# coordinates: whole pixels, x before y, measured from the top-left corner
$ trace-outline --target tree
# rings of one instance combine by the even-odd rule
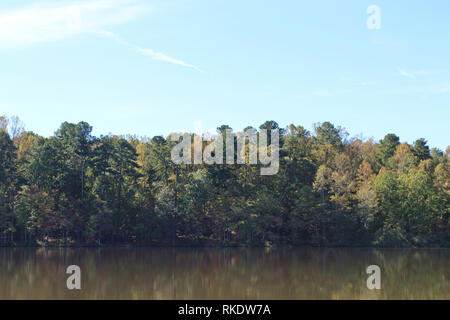
[[[341,208],[346,209],[351,209],[353,198],[354,198],[355,188],[354,178],[352,165],[350,157],[345,153],[341,153],[336,156],[335,161],[335,170],[331,176],[332,181],[331,186],[331,190],[333,194],[331,196],[331,200],[338,204]]]
[[[332,170],[326,166],[325,165],[321,165],[318,169],[316,175],[313,186],[314,186],[314,190],[320,192],[322,200],[322,203],[325,203],[325,196],[326,194],[330,189],[332,182]]]
[[[317,141],[322,144],[330,144],[337,147],[341,146],[342,142],[342,137],[345,132],[342,128],[337,128],[332,124],[329,122],[326,122],[322,123],[318,123],[314,125],[316,136]]]
[[[438,218],[437,225],[438,223],[438,230],[439,234],[443,236],[443,242],[450,243],[450,163],[440,163],[436,168],[434,172],[434,185],[437,191],[436,195],[438,203],[440,203]]]
[[[428,145],[427,146],[427,141],[423,138],[416,140],[412,149],[413,154],[420,160],[426,160],[431,158],[430,149]]]
[[[415,167],[419,160],[414,156],[413,152],[408,144],[404,143],[399,145],[398,145],[392,158],[388,160],[388,165],[400,175],[407,172],[411,169]]]
[[[10,187],[14,182],[16,168],[15,165],[15,161],[17,156],[16,153],[16,149],[11,139],[6,131],[0,130],[0,184],[6,187]]]
[[[102,169],[98,177],[100,186],[105,184],[110,187],[106,189],[96,188],[100,191],[101,199],[106,200],[109,208],[114,208],[112,215],[112,222],[115,234],[122,239],[127,239],[129,230],[125,226],[129,224],[132,225],[134,221],[133,214],[134,209],[133,202],[136,191],[136,186],[139,175],[137,171],[138,166],[136,162],[137,158],[136,149],[128,141],[123,138],[117,137],[103,137],[96,151],[96,162]]]
[[[393,173],[385,170],[382,170],[377,176],[374,181],[374,188],[376,192],[380,217],[378,218],[382,220],[384,228],[390,229],[394,229],[399,227],[399,217],[401,217],[401,199],[400,186],[397,179]]]
[[[80,188],[79,186],[80,193],[79,195],[82,201],[84,200],[85,186],[85,173],[88,163],[94,138],[91,134],[92,128],[87,122],[81,122],[77,124],[72,124],[65,121],[54,135],[61,140],[65,153],[66,160],[69,166],[79,172],[80,182]]]
[[[16,158],[16,149],[6,130],[0,130],[0,230],[1,234],[0,234],[2,242],[5,243],[7,235],[9,235],[9,242],[13,241],[14,224],[13,215],[13,208],[15,193],[17,179],[16,172],[16,166],[15,162]]]
[[[356,197],[358,201],[358,212],[364,225],[369,231],[373,233],[377,230],[382,226],[383,221],[377,220],[377,196],[376,192],[374,188],[374,183],[375,175],[372,169],[370,164],[364,160],[359,167],[356,179],[357,187],[357,192]]]
[[[413,242],[417,244],[421,244],[430,240],[436,230],[437,215],[439,214],[439,203],[437,197],[435,197],[435,191],[431,177],[421,170],[412,170],[407,173],[402,175],[399,179],[400,185],[401,218],[399,220],[401,227],[404,231],[405,235]]]
[[[398,135],[392,134],[388,134],[380,141],[381,142],[377,145],[375,153],[376,152],[377,163],[378,169],[382,167],[383,166],[387,166],[388,162],[388,159],[392,157],[393,156],[398,145],[400,144]]]
[[[10,132],[14,121],[3,116],[0,120],[0,245],[26,244],[31,245],[101,245],[118,242],[133,244],[213,244],[234,245],[243,244],[264,245],[277,244],[409,246],[448,246],[450,242],[450,189],[449,148],[444,152],[434,148],[430,151],[423,138],[411,145],[400,143],[397,135],[389,134],[377,144],[371,139],[355,138],[347,139],[346,131],[327,122],[316,125],[313,135],[302,126],[292,124],[281,133],[279,154],[280,164],[278,174],[271,176],[261,176],[259,164],[186,164],[176,165],[171,158],[171,152],[176,143],[168,137],[139,138],[135,136],[91,136],[92,128],[86,123],[63,123],[53,136],[45,138],[30,132],[23,132],[12,140]],[[233,133],[228,125],[218,127],[225,150],[227,134]],[[260,129],[280,129],[276,121],[266,121]],[[207,148],[215,140],[202,141],[201,148]],[[245,157],[249,155],[249,144],[244,142]],[[226,158],[226,153],[213,152],[215,156]],[[235,150],[239,140],[233,137]],[[199,146],[191,141],[190,148]]]

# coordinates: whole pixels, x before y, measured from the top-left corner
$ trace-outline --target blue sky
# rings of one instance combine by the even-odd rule
[[[424,136],[431,145],[445,150],[449,142],[450,98],[450,3],[445,1],[346,1],[309,0],[305,1],[164,0],[36,1],[3,1],[0,5],[0,114],[20,116],[28,129],[46,136],[53,134],[62,122],[88,121],[94,128],[94,134],[135,134],[143,136],[164,135],[181,128],[193,131],[196,122],[201,121],[204,130],[226,124],[238,130],[250,125],[257,127],[266,120],[275,120],[283,127],[291,123],[300,124],[311,130],[314,122],[330,121],[347,129],[351,136],[359,135],[381,139],[386,133],[395,132],[404,141],[411,142]],[[365,10],[371,5],[378,5],[381,10],[381,30],[369,30],[365,24],[369,16]]]

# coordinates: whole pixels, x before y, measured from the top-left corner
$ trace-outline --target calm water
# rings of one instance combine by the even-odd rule
[[[450,250],[356,249],[329,249],[311,248],[281,249],[217,249],[161,248],[45,249],[0,248],[0,299],[450,299]],[[69,291],[66,287],[66,267],[72,264],[80,265],[82,272],[82,290]],[[381,267],[381,290],[367,290],[365,269],[373,263]]]

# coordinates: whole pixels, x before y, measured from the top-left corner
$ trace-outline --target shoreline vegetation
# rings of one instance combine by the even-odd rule
[[[46,138],[26,130],[18,117],[0,119],[0,246],[47,246],[51,247],[120,246],[266,247],[303,246],[326,247],[450,247],[450,146],[445,151],[429,147],[425,139],[419,139],[412,144],[402,143],[397,135],[390,133],[379,141],[350,137],[344,129],[327,122],[315,124],[313,133],[298,125],[281,128],[273,121],[267,121],[258,128],[280,130],[279,172],[272,176],[260,176],[261,165],[176,165],[171,160],[171,150],[177,144],[166,137],[156,136],[152,138],[112,135],[96,137],[91,134],[92,128],[86,121],[75,124],[64,122],[53,136]],[[217,130],[225,135],[229,126],[223,125]],[[211,142],[203,140],[203,149]]]
[[[304,244],[298,245],[269,243],[256,245],[241,243],[220,243],[219,241],[206,243],[186,242],[185,243],[178,241],[173,245],[170,241],[165,243],[131,243],[127,242],[121,243],[96,243],[74,244],[54,243],[48,242],[44,244],[39,241],[33,244],[22,243],[16,243],[4,245],[0,245],[0,249],[3,248],[7,249],[9,248],[36,249],[40,248],[47,249],[140,249],[163,248],[177,248],[181,249],[185,248],[196,249],[268,249],[344,249],[368,249],[393,250],[397,249],[426,250],[450,250],[450,246],[413,246],[408,244],[388,246],[368,244],[364,245],[360,244],[350,245],[334,245]]]

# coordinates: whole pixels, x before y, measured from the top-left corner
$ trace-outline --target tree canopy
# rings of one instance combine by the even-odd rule
[[[402,143],[397,135],[389,134],[379,141],[350,138],[345,130],[328,122],[315,124],[313,133],[294,123],[283,129],[274,121],[265,121],[259,129],[280,129],[280,171],[274,176],[260,176],[259,164],[212,165],[200,164],[174,164],[171,160],[171,151],[175,143],[164,137],[143,138],[110,135],[98,137],[92,136],[92,128],[86,121],[75,124],[64,122],[52,137],[42,137],[26,130],[18,118],[0,117],[0,245],[99,245],[121,243],[141,245],[312,245],[335,246],[367,245],[384,246],[450,246],[450,176],[449,149],[444,152],[428,146],[425,139],[419,139],[412,144]],[[202,142],[203,149],[212,142],[212,138]],[[224,132],[230,126],[220,125],[217,130]]]

